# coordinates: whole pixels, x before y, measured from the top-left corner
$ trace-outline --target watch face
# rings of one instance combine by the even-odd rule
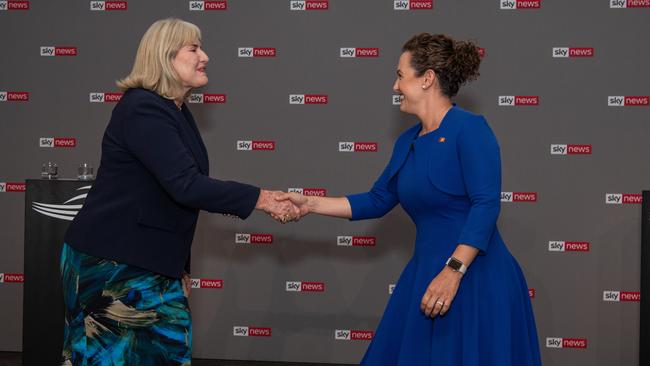
[[[456,271],[459,271],[462,265],[463,264],[459,261],[453,258],[450,258],[448,265],[453,269]]]

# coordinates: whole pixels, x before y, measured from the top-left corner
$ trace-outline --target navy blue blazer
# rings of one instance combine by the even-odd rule
[[[255,207],[260,191],[258,187],[231,181],[222,181],[210,178],[207,152],[193,117],[184,104],[180,111],[173,101],[146,89],[129,89],[114,108],[103,138],[101,159],[96,178],[82,208],[69,227],[64,239],[70,246],[87,254],[139,267],[168,276],[179,278],[184,269],[189,272],[190,249],[197,221],[199,210],[235,215],[243,219],[249,216]]]
[[[431,144],[428,152],[429,162],[428,178],[431,184],[441,191],[451,195],[468,197],[471,207],[457,242],[479,248],[481,255],[486,253],[492,241],[501,239],[496,228],[496,224],[500,209],[501,175],[500,149],[496,138],[483,116],[473,114],[455,106],[447,114],[439,127],[444,134],[444,143]],[[419,123],[404,132],[396,141],[390,161],[369,192],[351,195],[347,197],[351,205],[353,220],[381,217],[392,209],[399,201],[394,179],[405,161],[412,143],[422,129]]]

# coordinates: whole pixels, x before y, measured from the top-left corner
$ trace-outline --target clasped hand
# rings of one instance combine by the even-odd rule
[[[307,205],[307,197],[297,193],[287,193],[280,191],[267,191],[263,190],[260,195],[258,206],[260,208],[276,220],[282,223],[297,221],[304,216],[309,213]]]

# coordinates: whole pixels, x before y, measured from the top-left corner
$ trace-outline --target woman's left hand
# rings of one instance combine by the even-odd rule
[[[461,280],[462,274],[453,270],[446,265],[441,272],[431,281],[421,300],[421,310],[428,316],[433,318],[439,315],[443,315],[447,312],[451,305],[457,292]]]

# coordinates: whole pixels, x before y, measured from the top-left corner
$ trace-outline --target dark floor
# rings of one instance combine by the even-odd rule
[[[353,366],[351,365],[347,365],[337,364],[337,365],[309,363],[292,363],[270,362],[238,361],[208,360],[203,360],[195,359],[192,363],[193,366],[268,366],[342,366]],[[22,354],[19,352],[0,352],[0,366],[22,366]]]

